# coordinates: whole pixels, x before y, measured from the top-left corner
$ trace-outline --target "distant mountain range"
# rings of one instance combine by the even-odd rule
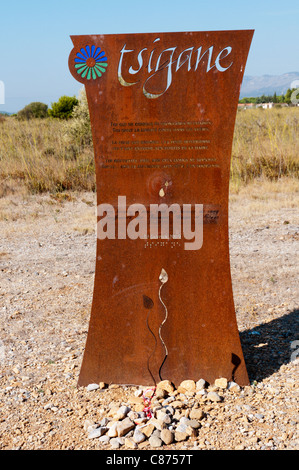
[[[288,89],[291,88],[292,81],[299,80],[299,72],[291,72],[280,75],[274,75],[252,76],[244,76],[240,94],[240,98],[249,97],[256,97],[264,95],[272,95],[276,92],[277,95],[285,94]]]

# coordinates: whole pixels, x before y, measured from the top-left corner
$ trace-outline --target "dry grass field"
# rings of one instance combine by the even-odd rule
[[[264,110],[260,108],[238,112],[236,122],[232,154],[231,177],[231,188],[237,188],[255,179],[275,181],[283,176],[288,176],[299,177],[299,141],[298,137],[299,125],[299,107],[283,108]]]
[[[93,149],[85,116],[80,115],[73,120],[63,122],[52,119],[21,121],[11,117],[2,119],[0,123],[0,196],[18,189],[33,194],[47,192],[57,193],[72,190],[95,191],[95,179]],[[231,171],[231,192],[236,192],[245,184],[255,179],[274,181],[283,176],[299,178],[299,107],[266,110],[256,109],[237,112],[237,117],[233,145]]]

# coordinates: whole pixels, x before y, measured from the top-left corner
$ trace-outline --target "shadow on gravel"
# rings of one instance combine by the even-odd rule
[[[299,317],[298,319],[299,310],[297,309],[288,314],[267,323],[263,323],[253,329],[240,332],[240,337],[250,382],[255,381],[259,382],[268,377],[280,369],[282,365],[291,362],[292,358],[299,357]]]

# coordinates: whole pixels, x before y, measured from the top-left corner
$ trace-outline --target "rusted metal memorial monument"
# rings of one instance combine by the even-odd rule
[[[232,141],[240,88],[253,31],[238,31],[72,36],[73,47],[69,59],[70,70],[75,79],[85,85],[89,106],[94,146],[97,188],[98,221],[96,264],[93,301],[87,341],[78,385],[98,382],[147,385],[167,378],[177,386],[182,380],[203,378],[209,383],[222,376],[243,385],[249,383],[237,327],[231,281],[228,230],[228,198]]]

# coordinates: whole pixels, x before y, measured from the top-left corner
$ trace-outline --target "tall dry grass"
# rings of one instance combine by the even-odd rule
[[[1,183],[0,196],[20,186],[25,186],[30,193],[53,192],[58,192],[66,190],[95,190],[94,160],[92,144],[88,145],[72,139],[67,123],[50,119],[34,119],[27,121],[19,121],[13,118],[7,118],[0,123],[0,179]]]
[[[254,180],[276,180],[282,177],[289,177],[298,179],[299,175],[299,140],[298,136],[299,124],[299,107],[264,109],[260,108],[243,110],[238,112],[236,122],[233,144],[231,167],[231,187],[238,187]]]
[[[12,117],[0,120],[0,196],[21,186],[31,193],[50,192],[60,192],[66,190],[95,190],[95,181],[94,160],[87,106],[84,96],[81,100],[82,105],[72,120],[65,122],[49,119],[19,121]],[[233,143],[231,171],[231,188],[235,191],[253,180],[274,180],[284,177],[299,178],[299,150],[298,137],[299,107],[266,110],[255,109],[238,112]]]

